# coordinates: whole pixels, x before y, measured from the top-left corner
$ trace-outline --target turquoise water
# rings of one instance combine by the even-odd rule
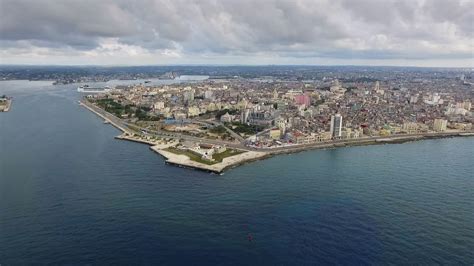
[[[12,111],[0,114],[0,265],[35,264],[228,264],[234,265],[249,264],[439,264],[472,265],[474,245],[474,137],[420,141],[401,144],[319,150],[279,156],[232,169],[221,176],[165,165],[163,160],[144,145],[113,139],[119,132],[76,103],[79,98],[74,85],[51,86],[49,82],[0,81],[0,93],[14,96]]]

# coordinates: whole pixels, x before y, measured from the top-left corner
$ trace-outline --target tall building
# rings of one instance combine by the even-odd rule
[[[183,97],[183,101],[186,102],[190,103],[190,102],[194,101],[194,90],[186,90],[185,92],[184,90]]]
[[[247,124],[249,118],[250,112],[250,110],[248,109],[244,109],[246,110],[242,110],[241,114],[240,123],[243,124]]]
[[[379,81],[376,81],[374,86],[374,90],[377,91],[380,89],[380,85]]]
[[[442,131],[446,131],[447,125],[447,120],[443,119],[435,119],[434,121],[433,130],[436,131],[440,132]]]
[[[340,138],[342,135],[342,117],[340,114],[336,114],[336,115],[331,116],[330,133],[333,139],[334,138]]]
[[[273,99],[278,99],[279,96],[277,91],[276,88],[275,88],[273,92]]]
[[[472,106],[471,102],[466,100],[465,102],[464,100],[464,103],[463,108],[467,110],[468,111],[472,110],[471,109],[471,105]]]

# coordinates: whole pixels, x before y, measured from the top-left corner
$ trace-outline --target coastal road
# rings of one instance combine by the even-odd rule
[[[381,136],[374,136],[348,140],[346,139],[338,140],[334,140],[323,142],[306,144],[287,146],[283,147],[269,148],[252,148],[248,147],[249,150],[259,151],[263,151],[272,154],[285,153],[306,150],[321,148],[328,148],[348,145],[352,145],[368,143],[378,141],[381,143],[396,143],[397,140],[407,140],[419,138],[430,138],[455,136],[463,133],[470,134],[474,134],[474,130],[469,131],[439,132],[424,133],[408,134],[401,135]]]

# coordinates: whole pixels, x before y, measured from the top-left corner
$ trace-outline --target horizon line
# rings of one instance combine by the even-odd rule
[[[205,64],[207,63],[199,64],[142,64],[133,65],[119,64],[104,65],[98,64],[8,64],[0,63],[0,67],[6,67],[11,66],[18,67],[29,67],[27,66],[36,67],[105,67],[156,67],[179,66],[187,66],[194,67],[192,66],[211,67],[262,67],[279,66],[302,67],[375,67],[398,68],[429,68],[444,69],[442,68],[451,69],[468,69],[473,70],[474,66],[427,66],[405,65],[383,65],[345,64]]]

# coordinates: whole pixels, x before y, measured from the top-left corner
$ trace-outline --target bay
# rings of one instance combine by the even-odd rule
[[[474,137],[430,140],[400,144],[318,150],[279,156],[231,169],[221,176],[165,165],[163,159],[143,145],[114,139],[120,132],[77,104],[80,97],[74,84],[54,86],[49,82],[1,81],[0,93],[14,97],[11,112],[0,114],[0,264],[10,265],[25,264],[220,264],[228,265],[257,264],[442,264],[471,265],[474,261],[474,155]]]

